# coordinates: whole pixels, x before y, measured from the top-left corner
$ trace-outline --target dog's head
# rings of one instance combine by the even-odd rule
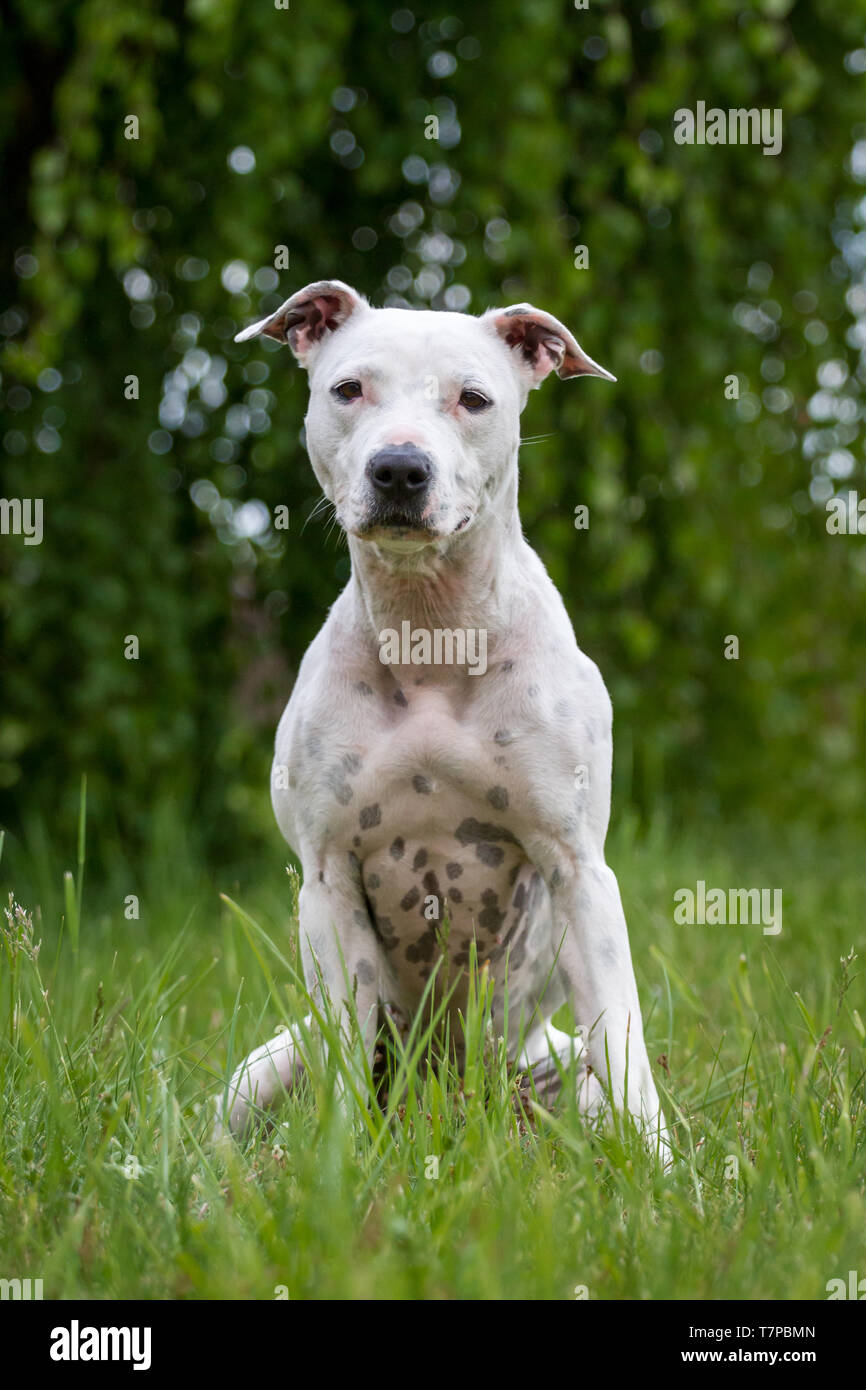
[[[527,304],[488,311],[478,318],[456,312],[372,308],[362,296],[340,281],[320,281],[295,293],[273,314],[238,333],[236,342],[264,334],[288,345],[309,374],[310,402],[306,420],[307,448],[318,479],[346,532],[389,550],[406,552],[463,534],[490,510],[507,506],[519,441],[519,418],[529,392],[553,370],[562,378],[584,375],[615,379],[585,354],[569,331],[554,317]]]

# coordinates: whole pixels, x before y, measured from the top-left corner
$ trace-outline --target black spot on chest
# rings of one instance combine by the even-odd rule
[[[375,972],[372,962],[365,958],[361,958],[357,962],[354,973],[359,981],[364,984],[371,984],[375,978]]]
[[[455,836],[460,843],[466,845],[482,842],[492,842],[501,841],[514,844],[518,843],[512,832],[505,827],[486,822],[480,822],[475,818],[466,818],[455,830]]]
[[[329,776],[329,784],[334,795],[339,804],[344,805],[348,805],[351,801],[353,797],[353,792],[351,787],[344,781],[338,771]]]
[[[497,868],[502,864],[504,857],[504,851],[500,846],[482,842],[476,846],[476,855],[480,861],[490,867]]]
[[[406,959],[412,962],[424,961],[428,963],[432,960],[436,945],[436,928],[432,924],[418,939],[415,943],[409,945],[405,953]]]
[[[486,889],[482,895],[483,910],[478,914],[478,922],[481,927],[495,935],[505,918],[505,912],[500,910],[498,904],[498,895],[491,889]]]
[[[437,877],[435,873],[431,870],[424,875],[422,882],[427,894],[438,896],[440,891]]]

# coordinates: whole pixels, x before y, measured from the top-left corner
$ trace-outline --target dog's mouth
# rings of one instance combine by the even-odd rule
[[[358,538],[388,545],[393,543],[400,544],[406,543],[413,547],[444,541],[465,531],[472,521],[471,514],[464,515],[451,530],[444,530],[424,520],[404,514],[397,514],[385,518],[374,516],[367,519],[352,531]]]
[[[439,535],[438,530],[420,517],[402,513],[394,513],[383,516],[379,514],[367,518],[357,527],[355,534],[362,538],[369,538],[381,536],[427,538],[434,538]]]

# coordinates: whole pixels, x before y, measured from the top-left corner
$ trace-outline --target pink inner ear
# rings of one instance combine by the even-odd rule
[[[322,339],[327,331],[334,331],[346,317],[345,307],[338,296],[320,295],[306,301],[294,311],[297,316],[296,324],[288,327],[289,338],[293,349],[299,356],[303,356],[318,342]]]
[[[509,323],[503,339],[509,347],[520,352],[536,381],[541,381],[552,371],[558,370],[564,357],[565,348],[558,338],[551,335],[549,329],[528,317],[516,317]]]

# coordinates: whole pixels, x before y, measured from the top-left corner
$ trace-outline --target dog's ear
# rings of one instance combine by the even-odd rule
[[[329,332],[336,331],[356,310],[368,308],[367,301],[348,285],[336,280],[313,282],[291,296],[272,314],[240,331],[235,337],[235,342],[242,342],[263,334],[289,346],[300,363],[306,366],[311,353]]]
[[[538,386],[553,369],[563,379],[581,375],[597,376],[615,382],[615,377],[584,353],[570,331],[553,316],[528,304],[521,304],[506,308],[488,310],[481,319],[491,326],[517,358],[521,370],[528,379],[530,388]]]

